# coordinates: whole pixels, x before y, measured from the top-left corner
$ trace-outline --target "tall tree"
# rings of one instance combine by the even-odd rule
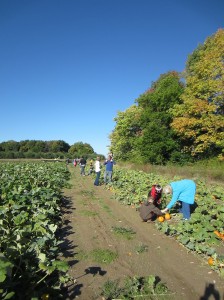
[[[90,144],[81,142],[77,142],[75,143],[69,148],[68,153],[74,156],[75,157],[88,156],[90,154],[94,154],[94,151]]]
[[[181,97],[183,103],[175,105],[172,111],[174,118],[172,123],[172,127],[176,132],[185,145],[185,150],[191,153],[192,156],[202,157],[207,157],[221,154],[224,149],[224,30],[220,29],[213,35],[205,40],[204,45],[199,45],[197,49],[190,55],[186,64],[186,87],[184,92]]]
[[[141,157],[143,162],[148,162],[156,164],[162,164],[170,160],[175,156],[177,159],[177,153],[180,153],[180,147],[179,143],[170,127],[170,124],[172,120],[172,116],[169,112],[169,109],[177,103],[180,103],[180,96],[183,92],[184,86],[178,73],[174,71],[171,71],[161,75],[157,81],[153,82],[150,89],[136,100],[142,109],[141,121],[142,135],[139,144],[138,152]]]
[[[6,152],[10,151],[14,151],[15,152],[19,150],[19,143],[13,140],[8,140],[10,141],[2,142],[1,145],[1,149],[3,150],[0,150]]]
[[[113,153],[116,159],[125,160],[130,160],[135,159],[137,155],[136,152],[136,145],[138,141],[138,137],[141,136],[142,132],[140,125],[140,120],[142,109],[135,105],[133,105],[124,112],[118,112],[117,117],[114,119],[116,123],[115,129],[113,131],[110,135],[111,146],[110,149]]]
[[[49,150],[49,152],[54,152],[52,153],[61,152],[68,152],[69,148],[70,148],[69,144],[62,140],[55,140],[47,142]]]

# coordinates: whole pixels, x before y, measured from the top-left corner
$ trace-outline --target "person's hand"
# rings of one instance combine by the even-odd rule
[[[160,211],[165,214],[168,210],[168,208],[166,208],[162,210]]]

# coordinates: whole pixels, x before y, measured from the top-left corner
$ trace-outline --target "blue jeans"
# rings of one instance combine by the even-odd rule
[[[104,182],[107,183],[111,182],[112,180],[112,171],[105,171],[104,176]],[[107,179],[108,177],[108,181]]]
[[[96,177],[94,183],[94,185],[98,186],[99,185],[99,181],[101,172],[99,171],[100,172],[96,172]]]
[[[190,219],[190,204],[186,203],[181,201],[182,206],[179,211],[179,212],[183,214],[183,218],[186,219]]]
[[[85,175],[85,165],[81,165],[80,168],[81,169],[80,172],[81,175]]]

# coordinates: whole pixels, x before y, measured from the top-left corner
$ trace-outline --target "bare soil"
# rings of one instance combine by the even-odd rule
[[[93,183],[94,179],[92,176],[81,176],[79,167],[68,166],[72,176],[71,180],[72,188],[64,190],[65,202],[64,215],[65,225],[63,229],[64,242],[63,245],[63,251],[65,259],[69,262],[70,268],[69,274],[75,279],[74,284],[71,284],[68,289],[69,294],[65,299],[78,299],[83,300],[100,299],[104,299],[101,294],[103,285],[108,279],[113,280],[117,279],[122,280],[127,276],[144,276],[153,275],[158,277],[169,289],[172,300],[206,300],[211,299],[220,300],[224,300],[224,280],[219,277],[217,273],[213,271],[207,263],[194,254],[189,252],[174,239],[167,236],[157,230],[154,223],[146,223],[142,222],[136,209],[129,206],[124,206],[114,199],[112,192],[104,185],[96,187]],[[101,249],[115,251],[118,255],[116,260],[109,264],[97,264],[89,254],[95,249]],[[131,228],[135,233],[132,239],[128,240],[113,233],[113,227]],[[140,253],[136,250],[143,246],[147,246],[148,250]]]

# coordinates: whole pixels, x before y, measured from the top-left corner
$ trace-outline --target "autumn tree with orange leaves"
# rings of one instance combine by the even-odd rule
[[[171,125],[184,144],[184,150],[191,153],[191,155],[200,158],[207,158],[215,156],[223,159],[224,153],[224,29],[219,29],[215,34],[207,38],[203,45],[199,45],[197,49],[189,56],[186,65],[185,75],[186,85],[184,92],[181,96],[182,103],[176,105],[171,110],[174,117]]]

